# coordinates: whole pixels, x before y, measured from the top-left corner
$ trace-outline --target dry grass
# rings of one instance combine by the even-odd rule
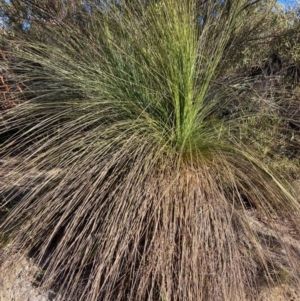
[[[4,161],[7,184],[0,188],[1,208],[10,208],[0,229],[13,249],[20,248],[35,259],[45,271],[43,285],[56,287],[63,298],[72,300],[109,301],[135,300],[140,301],[244,300],[256,298],[262,279],[269,284],[282,281],[279,271],[284,269],[293,283],[299,283],[299,261],[292,246],[277,237],[276,243],[281,242],[286,254],[278,257],[272,244],[248,216],[255,209],[257,219],[274,216],[279,219],[286,218],[299,231],[299,205],[291,186],[265,163],[255,147],[243,136],[257,134],[258,130],[250,126],[249,119],[278,121],[278,112],[270,109],[273,104],[265,99],[266,112],[252,104],[270,94],[247,90],[244,80],[228,80],[228,73],[219,68],[236,27],[241,25],[240,15],[245,3],[230,7],[220,5],[216,12],[214,2],[206,7],[209,17],[203,24],[199,21],[199,11],[195,1],[166,0],[156,5],[127,4],[121,9],[115,5],[105,12],[99,10],[93,15],[85,14],[85,26],[63,22],[54,26],[41,23],[38,34],[44,35],[42,40],[21,35],[8,36],[6,41],[12,48],[10,53],[16,62],[15,69],[21,71],[18,78],[29,89],[24,91],[36,97],[9,111],[1,118],[0,135],[12,130],[18,130],[2,143],[0,153]],[[232,113],[229,109],[244,102],[248,105]],[[266,135],[272,130],[271,126],[265,126]],[[14,201],[21,192],[21,200]]]

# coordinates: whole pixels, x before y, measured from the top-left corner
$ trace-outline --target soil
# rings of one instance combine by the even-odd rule
[[[0,301],[58,301],[58,299],[55,294],[55,293],[49,290],[47,292],[40,290],[36,284],[36,278],[39,272],[39,268],[33,264],[32,260],[21,256],[20,254],[16,254],[15,257],[5,262],[0,268]]]

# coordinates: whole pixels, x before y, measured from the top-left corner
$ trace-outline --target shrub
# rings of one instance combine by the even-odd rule
[[[34,95],[30,100],[11,110],[3,117],[0,126],[0,133],[17,128],[16,133],[2,144],[1,155],[5,162],[3,168],[12,170],[6,174],[10,182],[0,190],[3,196],[2,205],[11,207],[0,230],[5,235],[14,234],[10,246],[21,248],[36,259],[44,270],[43,285],[56,285],[63,298],[77,300],[242,300],[254,297],[259,288],[258,274],[269,282],[276,281],[276,271],[288,270],[292,280],[298,280],[298,263],[293,256],[293,248],[278,238],[287,251],[283,262],[253,221],[252,213],[261,218],[275,216],[280,218],[287,217],[298,227],[299,205],[289,190],[288,184],[279,181],[277,176],[260,158],[246,138],[257,133],[257,129],[245,126],[254,118],[268,117],[271,125],[279,118],[275,109],[264,112],[255,105],[256,93],[248,88],[246,81],[229,77],[222,61],[226,56],[246,2],[238,1],[232,6],[219,1],[205,2],[201,8],[205,13],[200,14],[196,1],[166,0],[145,5],[141,2],[127,2],[120,5],[107,4],[104,8],[91,7],[91,11],[81,12],[82,23],[56,20],[55,24],[42,22],[35,28],[35,35],[15,34],[7,37],[11,54],[19,62],[13,67],[20,81],[27,88],[22,93]],[[20,190],[22,194],[21,201],[13,202]],[[40,41],[35,36],[44,36]]]

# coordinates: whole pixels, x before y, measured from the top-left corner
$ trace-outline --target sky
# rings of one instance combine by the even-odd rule
[[[278,0],[279,3],[284,4],[291,3],[294,4],[292,3],[296,4],[294,3],[299,2],[299,0],[298,1],[296,0]]]

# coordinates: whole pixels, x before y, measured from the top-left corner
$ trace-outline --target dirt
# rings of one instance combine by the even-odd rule
[[[0,268],[0,301],[59,301],[54,292],[50,291],[41,291],[36,284],[36,278],[40,271],[38,267],[33,264],[32,260],[21,256],[20,254],[16,254],[15,257],[5,262]]]

